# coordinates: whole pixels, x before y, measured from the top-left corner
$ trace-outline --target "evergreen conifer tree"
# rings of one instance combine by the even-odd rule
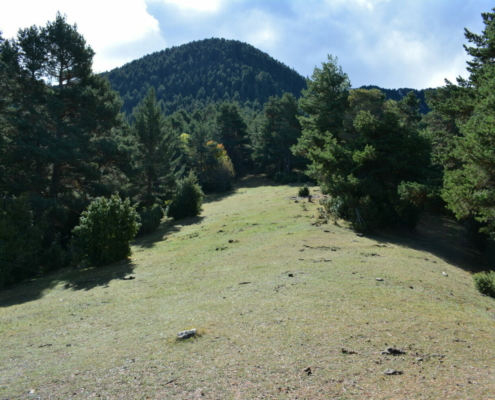
[[[217,118],[218,138],[218,142],[223,144],[232,162],[237,173],[243,172],[249,167],[250,159],[249,138],[246,124],[237,105],[230,103],[223,103],[220,107]]]
[[[138,141],[138,153],[137,157],[138,168],[141,172],[136,184],[142,187],[141,198],[145,206],[149,207],[153,205],[158,197],[162,197],[175,189],[175,170],[179,159],[174,159],[174,155],[179,145],[178,138],[176,134],[166,122],[161,110],[157,104],[154,87],[150,87],[146,96],[135,112],[135,122],[133,127]]]

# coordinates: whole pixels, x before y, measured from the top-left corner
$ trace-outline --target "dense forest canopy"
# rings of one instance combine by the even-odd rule
[[[144,98],[149,87],[155,86],[157,99],[164,113],[169,114],[180,109],[188,111],[221,101],[250,102],[260,109],[270,96],[280,96],[287,91],[298,97],[302,89],[306,87],[306,81],[300,74],[256,48],[240,41],[221,39],[205,39],[151,54],[106,73],[113,88],[119,92],[124,101],[123,111],[130,114],[135,106]]]
[[[109,80],[113,89],[118,91],[124,102],[123,111],[130,115],[138,103],[143,100],[150,87],[155,87],[158,104],[166,116],[182,109],[191,112],[208,104],[232,101],[259,111],[271,96],[281,96],[285,93],[290,93],[298,99],[301,95],[301,91],[307,87],[306,79],[294,70],[252,46],[239,41],[212,38],[181,45],[148,55],[104,74]],[[399,101],[411,90],[415,92],[420,101],[420,110],[423,114],[429,111],[424,98],[424,90],[402,89],[381,89],[388,99]],[[375,86],[366,86],[365,89],[379,88]]]

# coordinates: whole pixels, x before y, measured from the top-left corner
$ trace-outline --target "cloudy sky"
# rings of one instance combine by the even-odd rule
[[[108,70],[153,52],[197,40],[214,37],[239,40],[251,44],[294,69],[304,76],[311,76],[313,69],[327,59],[327,54],[337,56],[342,67],[349,76],[354,87],[371,84],[387,88],[409,87],[418,89],[442,85],[445,77],[451,80],[460,75],[465,75],[464,27],[479,34],[483,28],[481,13],[490,11],[495,4],[488,0],[125,0],[17,0],[5,2],[0,13],[0,29],[6,39],[15,36],[18,29],[34,25],[45,25],[48,20],[54,20],[57,10],[66,15],[70,23],[77,23],[78,29],[95,51],[94,70],[98,72]]]

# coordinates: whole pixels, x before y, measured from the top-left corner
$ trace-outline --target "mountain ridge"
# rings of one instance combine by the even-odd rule
[[[253,46],[240,41],[220,38],[209,38],[175,46],[146,55],[102,74],[108,78],[114,90],[118,91],[124,102],[123,110],[128,116],[144,97],[151,86],[155,87],[158,102],[163,112],[168,115],[182,109],[190,112],[198,108],[203,108],[210,104],[225,101],[234,101],[259,111],[271,96],[280,96],[286,91],[298,98],[306,87],[306,79],[295,70]],[[425,101],[425,89],[387,89],[374,85],[365,85],[360,87],[366,89],[378,88],[383,91],[388,99],[399,100],[412,90],[420,100],[420,112],[425,114],[430,110]]]

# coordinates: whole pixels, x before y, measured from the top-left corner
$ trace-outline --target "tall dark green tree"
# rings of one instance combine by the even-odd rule
[[[117,94],[111,90],[107,81],[92,73],[91,66],[94,53],[74,26],[69,25],[64,17],[58,14],[56,20],[41,28],[33,27],[19,31],[18,38],[3,46],[2,56],[10,69],[18,72],[15,83],[19,90],[12,98],[7,119],[13,128],[8,138],[9,144],[8,161],[11,165],[9,184],[12,192],[29,191],[66,205],[77,198],[83,199],[104,193],[103,176],[109,177],[120,155],[114,130],[121,122],[119,115],[121,102]]]
[[[141,198],[145,206],[150,207],[156,202],[157,198],[162,197],[171,192],[175,189],[175,174],[178,160],[173,158],[179,145],[178,137],[171,127],[166,122],[163,114],[157,103],[154,88],[150,87],[146,96],[135,112],[135,118],[134,129],[138,142],[138,153],[136,156],[139,168],[141,172],[137,182],[137,186],[143,186]]]
[[[300,158],[293,155],[291,149],[301,135],[301,125],[298,118],[299,113],[297,100],[291,93],[286,93],[281,97],[271,97],[264,107],[262,115],[262,120],[260,128],[252,134],[253,152],[253,157],[259,166],[270,172],[278,172],[286,174],[291,174],[293,167],[298,167],[303,168],[305,163]]]
[[[315,68],[312,78],[307,81],[308,89],[303,91],[303,96],[299,101],[299,106],[303,114],[299,119],[302,127],[302,134],[297,143],[293,148],[294,154],[306,157],[311,162],[307,169],[310,176],[320,182],[324,182],[332,166],[329,162],[327,147],[332,144],[344,131],[343,124],[346,112],[349,107],[348,98],[351,84],[347,75],[338,64],[338,59],[329,56],[328,61],[322,64],[322,68]]]
[[[251,153],[247,126],[236,104],[230,103],[225,103],[220,106],[217,118],[218,142],[223,144],[232,162],[237,173],[243,173],[250,165]]]
[[[427,132],[432,140],[437,161],[443,167],[444,177],[444,186],[442,194],[448,206],[459,219],[475,218],[483,225],[482,230],[493,237],[495,236],[495,127],[495,99],[493,95],[495,87],[495,9],[491,12],[481,14],[485,28],[480,35],[465,29],[466,39],[474,46],[464,46],[467,52],[472,58],[468,63],[469,79],[458,78],[457,85],[447,81],[445,86],[429,94],[428,99],[433,112],[429,115]]]

